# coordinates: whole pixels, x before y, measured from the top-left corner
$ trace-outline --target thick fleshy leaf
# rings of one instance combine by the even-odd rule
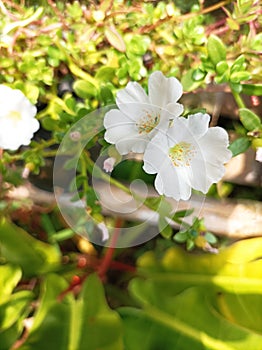
[[[207,42],[207,47],[208,55],[213,64],[216,66],[219,62],[227,60],[226,59],[226,49],[224,44],[221,40],[221,39],[214,35],[210,35]]]

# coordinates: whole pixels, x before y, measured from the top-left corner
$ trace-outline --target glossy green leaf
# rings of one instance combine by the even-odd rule
[[[238,155],[239,154],[243,153],[249,148],[251,144],[250,140],[246,137],[242,137],[235,140],[230,144],[229,149],[232,153],[232,155],[233,157]]]
[[[221,40],[221,39],[214,35],[210,35],[207,42],[207,47],[208,55],[213,64],[216,66],[219,62],[227,60],[226,59],[226,48],[224,44]]]
[[[46,243],[40,241],[34,238],[25,231],[19,227],[10,222],[3,217],[0,221],[0,255],[10,263],[18,264],[22,269],[24,274],[28,276],[32,276],[56,270],[60,264],[61,255],[59,251],[54,247]]]
[[[89,81],[83,80],[76,80],[73,85],[73,88],[77,95],[82,98],[88,98],[91,96],[96,96],[97,94],[97,90],[95,86],[91,83]]]
[[[102,285],[99,279],[95,274],[88,277],[78,298],[75,300],[71,292],[64,296],[62,300],[58,300],[58,296],[66,290],[67,284],[62,277],[52,274],[46,277],[45,283],[42,288],[40,305],[35,317],[33,325],[26,343],[18,350],[46,350],[46,339],[49,340],[48,350],[86,350],[87,347],[93,350],[123,350],[121,321],[119,315],[114,311],[110,309],[106,302]]]
[[[249,131],[253,131],[253,130],[261,128],[262,126],[260,118],[255,113],[250,110],[246,108],[241,108],[240,110],[239,108],[240,119],[245,128]]]

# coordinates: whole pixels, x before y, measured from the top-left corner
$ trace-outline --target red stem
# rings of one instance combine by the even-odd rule
[[[115,225],[115,229],[112,238],[111,243],[106,252],[102,260],[102,262],[97,272],[102,280],[104,280],[106,272],[108,271],[112,262],[113,256],[115,249],[116,244],[119,237],[120,230],[122,226],[122,219],[118,218],[117,217]]]

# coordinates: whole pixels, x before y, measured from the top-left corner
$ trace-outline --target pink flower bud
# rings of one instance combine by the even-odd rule
[[[113,171],[116,160],[114,157],[110,157],[108,158],[104,161],[103,168],[106,172],[111,172]]]

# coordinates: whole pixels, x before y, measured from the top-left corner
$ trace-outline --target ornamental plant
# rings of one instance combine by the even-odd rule
[[[14,1],[2,0],[0,4],[0,298],[0,350],[87,350],[124,350],[151,349],[261,350],[262,339],[261,280],[262,242],[259,230],[259,220],[261,188],[248,186],[244,190],[234,183],[224,181],[225,168],[240,155],[251,154],[256,168],[260,166],[262,141],[261,107],[261,4],[255,0],[138,2],[116,1]],[[250,237],[236,236],[232,238],[225,221],[220,223],[227,235],[223,237],[210,230],[210,224],[217,216],[212,207],[220,206],[226,212],[231,199],[242,201],[246,196],[255,202],[241,202],[247,213],[254,205],[256,209],[249,226],[256,229]],[[209,203],[212,215],[205,217],[202,210],[205,202]],[[231,99],[229,112],[226,105],[220,96]]]

